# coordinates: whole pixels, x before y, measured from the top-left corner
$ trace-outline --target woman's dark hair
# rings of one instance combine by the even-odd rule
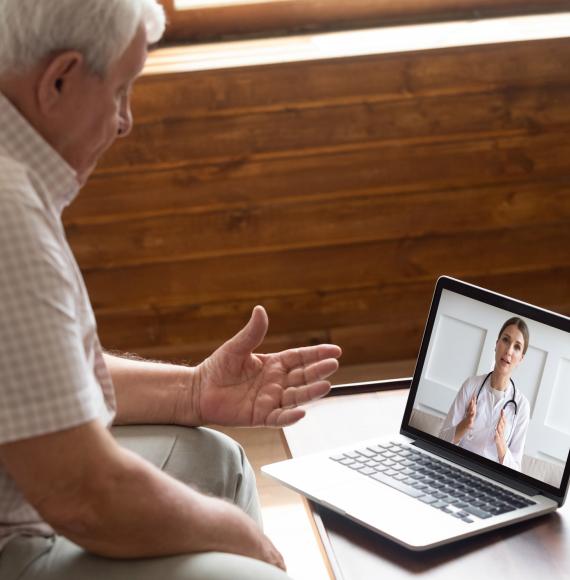
[[[499,340],[503,332],[508,326],[515,325],[521,332],[524,338],[523,355],[525,354],[528,348],[529,342],[529,330],[527,325],[525,321],[518,317],[512,317],[505,322],[502,326],[498,336]]]

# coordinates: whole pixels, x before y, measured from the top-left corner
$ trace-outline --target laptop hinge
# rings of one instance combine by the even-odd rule
[[[504,484],[525,494],[531,496],[542,494],[539,489],[528,484],[519,482],[515,479],[482,466],[459,455],[448,451],[437,446],[421,440],[415,440],[412,444],[429,452],[451,461],[487,477]]]

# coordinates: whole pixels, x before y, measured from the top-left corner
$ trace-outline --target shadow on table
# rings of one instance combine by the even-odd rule
[[[520,556],[520,561],[515,564],[517,568],[524,567],[524,561],[536,555],[538,549],[543,559],[551,558],[553,562],[560,561],[561,553],[565,548],[561,541],[557,542],[553,538],[562,537],[563,520],[558,514],[554,513],[484,533],[478,536],[454,542],[448,545],[421,552],[412,551],[403,547],[324,507],[311,504],[321,520],[326,532],[325,548],[333,552],[329,557],[340,578],[347,580],[360,579],[365,568],[370,569],[370,577],[381,577],[379,573],[390,569],[394,578],[394,571],[400,569],[403,575],[427,573],[441,567],[450,568],[450,564],[463,566],[466,560],[481,557],[479,576],[494,575],[493,570],[485,570],[485,564],[489,564],[489,551],[493,552],[493,561],[497,564],[496,558],[503,558],[502,566],[512,567],[504,558],[512,559],[512,544],[516,543],[515,550]]]

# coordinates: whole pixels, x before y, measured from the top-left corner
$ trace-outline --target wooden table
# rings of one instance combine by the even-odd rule
[[[471,579],[524,580],[528,578],[537,578],[547,580],[570,579],[570,509],[567,504],[555,513],[422,553],[412,552],[326,509],[309,502],[313,518],[330,565],[331,575],[338,580],[364,580],[375,579],[392,580],[427,577],[431,580],[467,580]],[[363,439],[399,432],[410,380],[403,379],[398,381],[380,382],[359,387],[345,386],[337,388],[331,396],[309,406],[305,420],[283,431],[291,456],[298,456]]]

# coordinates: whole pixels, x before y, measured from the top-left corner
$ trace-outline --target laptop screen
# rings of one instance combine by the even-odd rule
[[[512,472],[516,472],[559,490],[562,484],[570,449],[570,344],[569,319],[445,277],[438,282],[420,353],[404,422],[410,427],[436,439],[443,445],[464,451],[470,458],[474,455]]]

